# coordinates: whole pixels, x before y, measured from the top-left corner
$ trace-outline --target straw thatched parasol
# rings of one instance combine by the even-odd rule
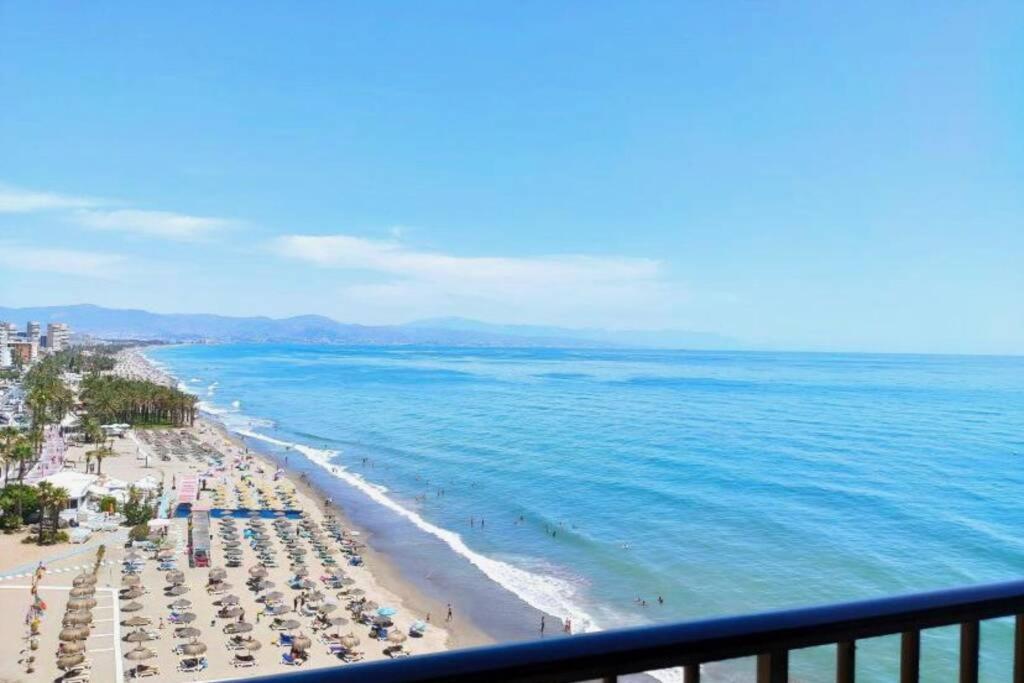
[[[62,628],[59,634],[59,639],[64,642],[71,642],[86,639],[90,633],[88,628],[76,626]]]
[[[119,596],[122,600],[127,599],[133,599],[141,597],[144,593],[144,591],[140,586],[136,586],[123,590],[122,590]]]
[[[227,574],[226,570],[222,568],[217,567],[210,570],[208,577],[210,581],[218,581],[226,578]]]
[[[198,628],[186,626],[187,627],[180,627],[175,630],[175,637],[180,638],[196,638],[202,633]]]
[[[156,653],[146,648],[140,646],[125,654],[124,658],[130,661],[141,661],[155,657]]]
[[[93,597],[82,597],[80,598],[73,598],[68,601],[67,605],[68,609],[76,610],[85,609],[90,609],[96,606],[97,602]]]
[[[187,624],[192,622],[196,619],[196,615],[190,612],[186,612],[181,614],[177,617],[178,622]]]
[[[171,559],[174,555],[174,551],[170,549],[163,549],[158,551],[156,555],[157,559]]]
[[[236,618],[244,612],[240,606],[233,606],[224,608],[223,615],[219,614],[217,616],[224,616],[228,618]]]
[[[59,657],[57,660],[57,665],[59,669],[66,671],[80,666],[85,660],[84,654],[70,654]]]
[[[77,576],[73,579],[73,587],[88,586],[94,586],[97,582],[96,576],[84,573]]]
[[[179,596],[184,594],[188,592],[188,587],[182,584],[176,584],[167,590],[166,594],[173,596]]]
[[[82,625],[91,623],[93,619],[92,613],[87,610],[79,610],[66,613],[63,620],[65,625]]]
[[[246,622],[235,622],[229,624],[224,627],[224,632],[234,634],[241,633],[245,633],[253,630],[253,624]]]
[[[205,643],[195,640],[193,641],[182,646],[181,646],[180,650],[183,654],[193,656],[204,654],[208,649]]]
[[[298,578],[307,578],[309,573],[308,570],[305,566],[300,566],[294,571],[294,575]]]
[[[240,600],[239,596],[233,595],[228,595],[220,599],[220,604],[224,606],[228,606],[235,605],[239,604]]]
[[[135,601],[132,601],[120,607],[121,612],[132,612],[141,610],[143,606],[139,603]]]
[[[247,570],[250,576],[257,579],[266,577],[268,573],[264,567],[260,566],[255,566]]]
[[[303,651],[308,650],[312,643],[309,637],[300,634],[294,638],[292,642],[292,646],[295,650],[299,651]]]
[[[133,627],[140,627],[148,625],[152,622],[150,619],[146,617],[136,615],[126,619],[121,622],[122,626]]]
[[[408,637],[404,632],[397,630],[393,630],[388,634],[387,639],[391,642],[396,644],[400,644],[406,641]]]
[[[137,575],[127,575],[122,578],[122,583],[125,587],[129,587],[136,586],[141,584],[141,577]]]
[[[95,588],[92,586],[78,586],[80,587],[75,587],[70,590],[69,593],[71,597],[84,597],[93,596],[95,593]]]
[[[257,640],[252,638],[247,638],[243,643],[244,648],[250,651],[255,651],[261,649],[261,642]]]
[[[144,631],[140,630],[136,630],[129,633],[123,638],[126,642],[139,643],[152,640],[152,637]]]
[[[281,627],[286,630],[290,630],[298,628],[301,623],[296,620],[290,619],[282,622]]]
[[[187,599],[181,598],[174,601],[170,604],[171,608],[176,609],[185,609],[192,606],[192,602]]]
[[[361,641],[358,637],[353,634],[349,634],[342,637],[340,640],[341,645],[347,649],[352,649],[359,645]]]
[[[167,583],[174,584],[182,583],[184,580],[184,574],[179,570],[173,570],[167,572],[165,576]]]
[[[269,589],[275,587],[276,584],[274,582],[267,580],[259,580],[252,585],[257,592],[261,592]]]
[[[264,603],[268,603],[282,600],[284,596],[282,592],[278,591],[273,591],[263,596]]]
[[[334,603],[325,603],[318,608],[318,611],[324,614],[328,614],[332,612],[337,609],[338,605]]]
[[[358,588],[349,591],[348,594],[350,596],[357,596],[355,597],[361,596],[365,594],[365,590]]]
[[[62,643],[59,651],[62,655],[67,654],[76,654],[85,651],[86,645],[84,639]]]
[[[365,612],[370,612],[375,611],[380,607],[377,603],[373,601],[366,601],[361,605],[361,610]]]

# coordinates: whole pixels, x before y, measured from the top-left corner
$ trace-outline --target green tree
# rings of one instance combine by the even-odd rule
[[[37,540],[40,545],[44,544],[48,538],[56,538],[59,527],[59,514],[69,500],[69,495],[66,489],[55,486],[46,481],[38,483],[37,487],[40,512],[38,536]],[[51,525],[51,534],[46,533],[45,525],[48,520]]]

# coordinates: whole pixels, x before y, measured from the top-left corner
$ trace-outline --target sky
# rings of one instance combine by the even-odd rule
[[[382,324],[453,315],[495,322],[626,329],[711,331],[762,347],[903,352],[1024,353],[1024,3],[549,2],[60,3],[0,1],[0,306],[90,304],[158,311],[283,316],[315,312],[347,322]]]

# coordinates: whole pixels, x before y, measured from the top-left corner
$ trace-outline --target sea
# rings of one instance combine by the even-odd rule
[[[574,632],[732,615],[1015,579],[1024,575],[1024,357],[560,349],[379,347],[260,344],[153,346],[144,353],[201,398],[203,410],[292,468],[308,473],[422,589],[500,640],[539,637],[539,614],[549,614],[545,637],[560,637],[557,619],[570,618]],[[982,626],[981,680],[1010,680],[1013,623],[997,619]],[[958,631],[944,627],[922,637],[922,681],[954,680]],[[858,645],[858,681],[895,681],[899,639],[865,640]],[[793,653],[793,681],[834,681],[834,649],[818,648]],[[752,660],[706,667],[710,681],[752,680]],[[679,680],[678,671],[658,672],[660,680]]]

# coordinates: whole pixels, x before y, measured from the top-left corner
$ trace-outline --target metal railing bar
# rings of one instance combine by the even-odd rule
[[[701,679],[701,668],[699,664],[694,664],[684,667],[684,683],[700,683]]]
[[[920,631],[916,630],[903,632],[901,639],[900,676],[900,683],[918,683],[920,672]]]
[[[960,683],[977,683],[978,679],[980,640],[980,629],[978,621],[969,621],[962,624],[960,630]]]
[[[710,662],[881,636],[1020,614],[1024,614],[1024,580],[878,599],[733,617],[576,635],[571,637],[431,654],[393,661],[354,664],[336,668],[266,677],[266,681],[284,683],[315,680],[324,683],[372,680],[376,683],[413,683],[442,680],[452,683],[487,680],[523,683],[564,683]],[[905,683],[916,682],[916,677],[900,679]]]
[[[856,641],[840,641],[837,646],[836,683],[855,683],[855,661]]]

